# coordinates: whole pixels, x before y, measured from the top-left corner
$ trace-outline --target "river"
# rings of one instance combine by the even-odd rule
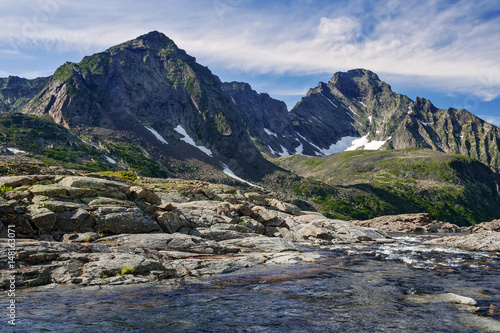
[[[311,248],[310,251],[318,251],[323,255],[317,264],[258,266],[215,277],[177,281],[170,284],[96,287],[50,286],[19,290],[16,301],[18,306],[16,332],[477,332],[500,331],[500,315],[491,305],[500,307],[500,269],[499,254],[473,252],[418,245],[425,236],[398,236],[395,243],[351,246],[338,246],[323,249]],[[466,306],[440,300],[439,295],[450,293],[473,298],[478,303],[474,306]]]

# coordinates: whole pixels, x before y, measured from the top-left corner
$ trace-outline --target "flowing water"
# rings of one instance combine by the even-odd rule
[[[498,254],[470,252],[417,245],[423,237],[406,237],[397,237],[397,243],[361,246],[339,246],[320,250],[323,258],[316,264],[303,264],[288,266],[259,266],[215,277],[204,278],[194,281],[178,281],[172,285],[84,287],[54,286],[20,291],[16,300],[18,306],[16,332],[299,332],[479,332],[500,331],[500,315],[491,305],[500,306],[500,266]],[[477,302],[474,308],[429,298],[425,294],[437,295],[451,293],[474,298]]]

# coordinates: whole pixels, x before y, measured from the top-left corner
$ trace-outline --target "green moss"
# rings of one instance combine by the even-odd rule
[[[3,193],[7,191],[11,191],[14,189],[11,187],[7,187],[3,185],[0,185],[0,193]]]
[[[130,266],[126,266],[121,269],[121,275],[129,274],[133,274],[134,272],[134,268]]]

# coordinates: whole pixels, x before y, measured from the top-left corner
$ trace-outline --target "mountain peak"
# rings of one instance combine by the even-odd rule
[[[136,40],[140,40],[151,43],[157,43],[174,42],[164,34],[156,30],[140,36],[136,38]]]
[[[148,33],[140,36],[136,38],[112,47],[108,51],[114,52],[125,49],[150,50],[158,52],[161,52],[165,50],[174,51],[180,50],[175,43],[163,33],[156,31],[152,31]]]

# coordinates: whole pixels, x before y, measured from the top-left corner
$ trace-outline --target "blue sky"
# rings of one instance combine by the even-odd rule
[[[207,66],[224,81],[248,81],[256,91],[269,93],[272,97],[283,100],[290,108],[312,87],[320,81],[327,82],[335,72],[356,68],[365,68],[374,71],[396,91],[412,98],[425,97],[441,108],[453,107],[464,108],[495,124],[500,125],[500,2],[487,0],[447,1],[430,0],[386,1],[352,0],[337,1],[315,0],[268,1],[234,0],[141,0],[76,1],[62,0],[1,0],[0,5],[0,77],[15,75],[28,78],[51,75],[55,69],[66,61],[79,62],[83,56],[104,50],[111,46],[154,30],[162,31],[202,64]]]

